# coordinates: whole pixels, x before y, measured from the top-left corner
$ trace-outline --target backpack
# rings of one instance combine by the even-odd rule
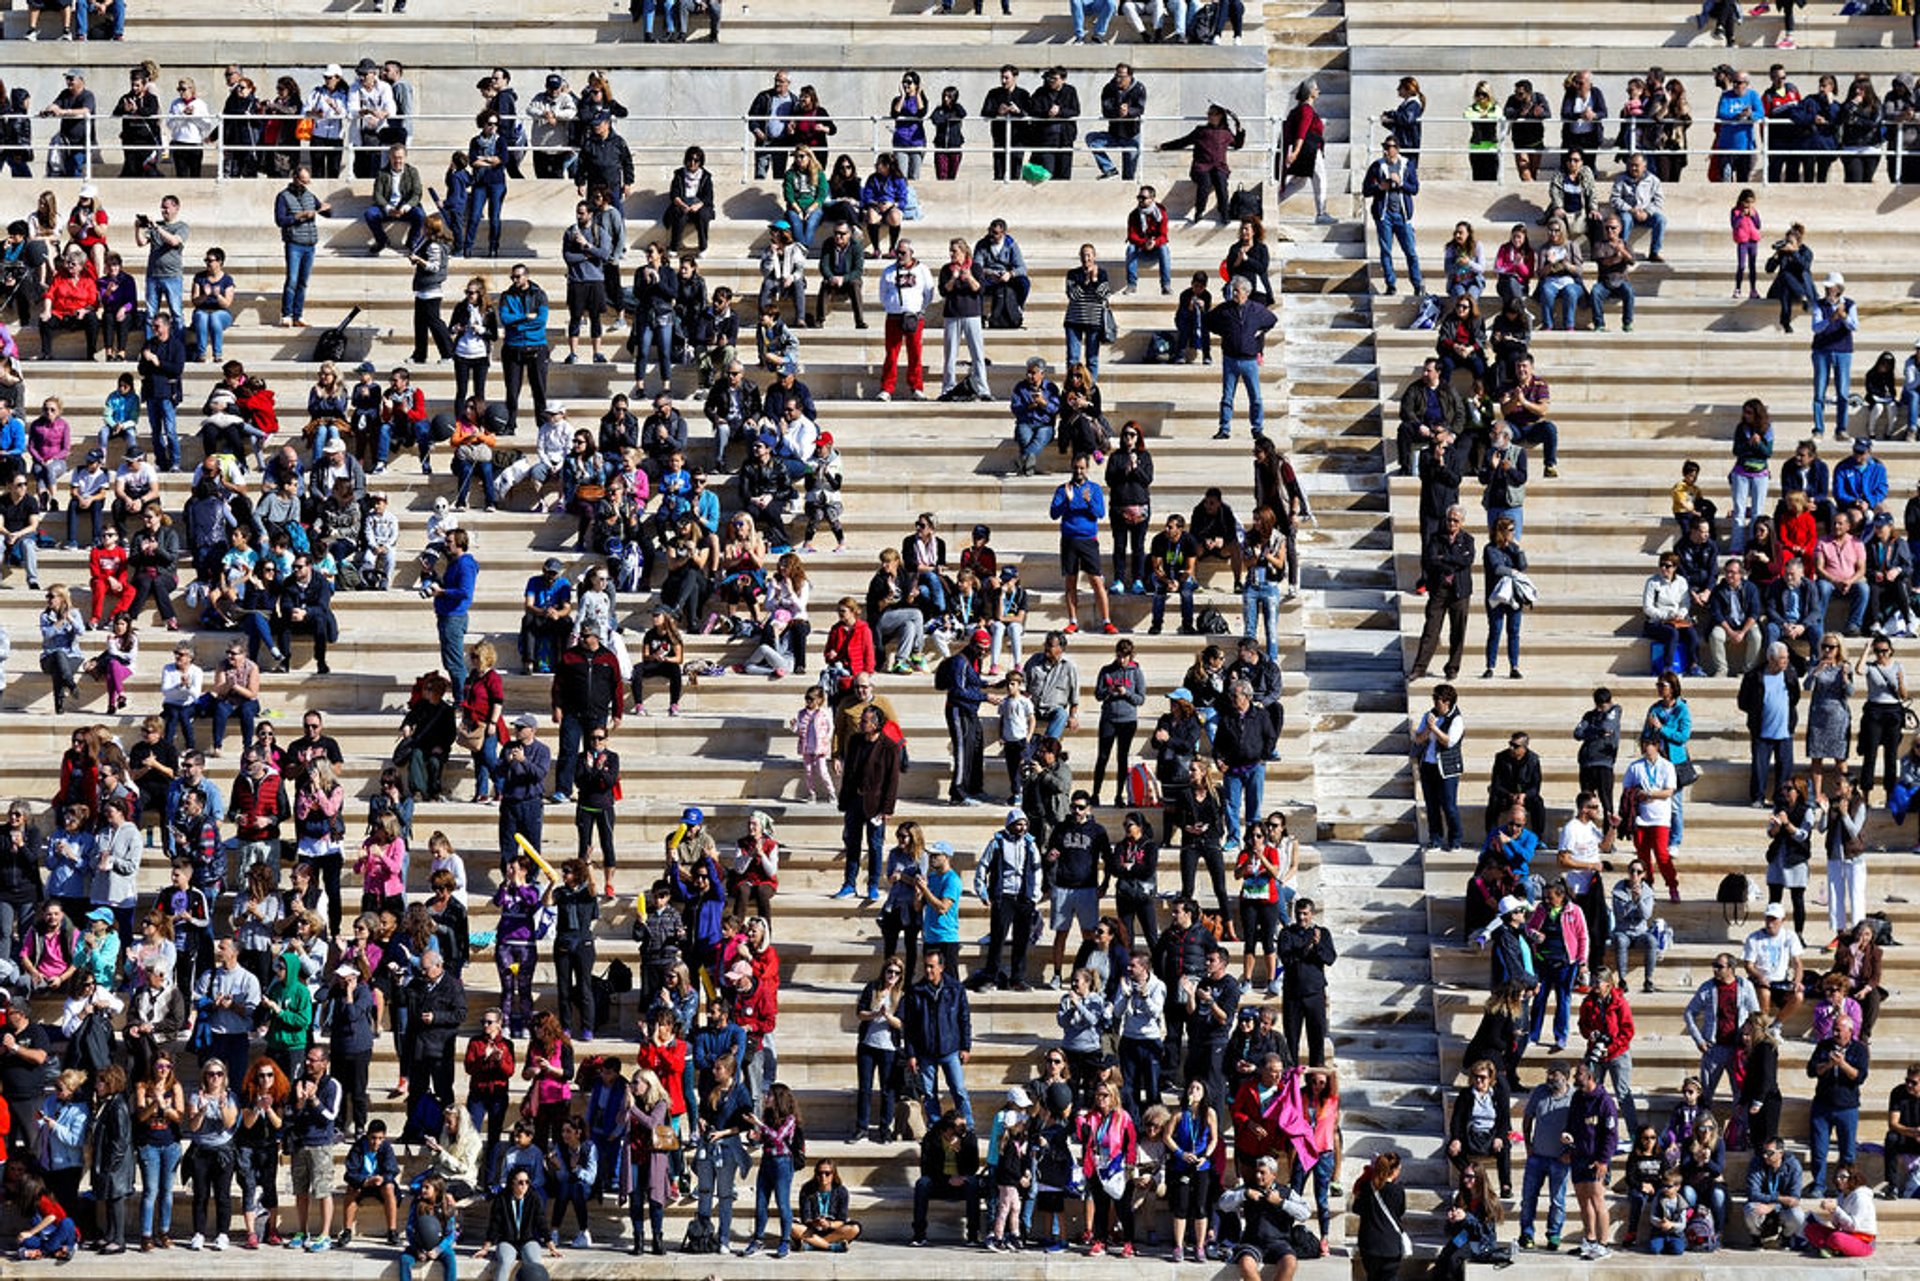
[[[680,1250],[682,1254],[699,1255],[712,1255],[721,1253],[722,1245],[709,1216],[697,1214],[688,1225]]]
[[[1264,214],[1264,203],[1262,186],[1258,183],[1252,187],[1243,186],[1236,189],[1228,202],[1228,216],[1231,221],[1240,221],[1249,218],[1262,218]]]
[[[1422,295],[1416,313],[1407,327],[1412,330],[1431,330],[1436,327],[1440,316],[1439,303],[1433,295]]]
[[[954,688],[952,665],[952,659],[937,664],[934,674],[934,687],[937,691],[944,692],[950,691]]]
[[[1716,893],[1716,900],[1721,906],[1724,920],[1731,925],[1743,925],[1747,919],[1750,888],[1748,879],[1743,873],[1731,872],[1722,877]]]
[[[1867,913],[1862,919],[1873,927],[1872,942],[1879,947],[1899,946],[1893,935],[1892,925],[1886,913],[1882,912]]]
[[[1149,337],[1145,360],[1153,364],[1165,364],[1173,362],[1174,337],[1165,331],[1156,331]]]
[[[1201,44],[1211,44],[1217,40],[1222,28],[1222,9],[1219,3],[1207,3],[1195,9],[1188,20],[1187,38],[1190,43]]]
[[[1129,771],[1126,782],[1128,805],[1135,808],[1159,808],[1162,804],[1162,793],[1152,767],[1144,762],[1135,764]]]
[[[1693,1211],[1684,1228],[1684,1241],[1688,1253],[1710,1253],[1719,1250],[1720,1242],[1711,1215],[1703,1206]]]
[[[1229,624],[1223,615],[1216,609],[1210,606],[1202,609],[1197,616],[1196,623],[1199,632],[1206,635],[1225,635],[1229,630]]]

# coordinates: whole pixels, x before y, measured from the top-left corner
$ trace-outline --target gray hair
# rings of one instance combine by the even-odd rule
[[[1776,641],[1767,646],[1766,655],[1769,660],[1779,657],[1788,657],[1789,649],[1785,643]]]
[[[1235,276],[1229,284],[1229,290],[1237,302],[1252,294],[1252,285],[1248,278],[1241,276]]]
[[[1309,77],[1298,86],[1294,95],[1297,102],[1305,102],[1318,92],[1319,87],[1316,79]]]

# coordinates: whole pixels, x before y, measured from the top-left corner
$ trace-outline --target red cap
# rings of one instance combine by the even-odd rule
[[[818,433],[817,438],[817,444],[832,447],[834,443],[834,439],[831,433],[823,430]]]
[[[985,629],[976,629],[973,634],[972,638],[975,643],[979,645],[986,645],[991,643],[991,633]]]

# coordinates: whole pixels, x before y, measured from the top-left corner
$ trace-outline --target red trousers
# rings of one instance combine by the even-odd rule
[[[891,395],[897,387],[897,367],[903,343],[906,347],[908,387],[914,391],[924,390],[924,366],[922,356],[922,342],[926,327],[923,316],[918,328],[909,334],[904,331],[900,315],[888,314],[885,320],[885,350],[881,390]]]
[[[102,623],[103,613],[107,620],[131,609],[137,593],[136,588],[126,579],[114,580],[96,576],[90,576],[91,604],[90,623],[97,627]]]

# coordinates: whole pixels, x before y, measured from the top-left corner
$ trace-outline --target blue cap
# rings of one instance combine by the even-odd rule
[[[704,824],[704,815],[701,809],[690,805],[683,810],[682,822],[689,826],[698,826]]]
[[[1192,694],[1186,689],[1182,687],[1171,690],[1168,696],[1171,701],[1193,703]]]
[[[943,840],[931,842],[928,847],[930,851],[939,853],[947,856],[951,858],[953,851],[951,843]]]

